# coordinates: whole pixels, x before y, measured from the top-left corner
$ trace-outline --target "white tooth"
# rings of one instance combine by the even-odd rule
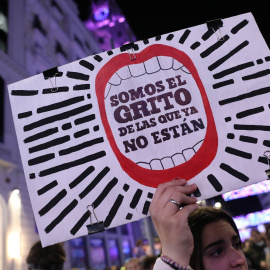
[[[189,70],[184,66],[182,66],[181,69],[184,73],[190,74]]]
[[[105,99],[106,99],[111,90],[112,85],[107,83],[104,94]]]
[[[149,74],[154,73],[160,70],[160,68],[156,57],[154,57],[150,59],[145,62],[146,73],[147,72]]]
[[[193,148],[195,152],[198,152],[199,149],[203,143],[203,140],[201,140],[201,141],[194,145]]]
[[[182,68],[181,67],[184,65],[180,63],[177,61],[178,60],[173,59],[173,68],[174,70],[178,70]]]
[[[143,63],[139,63],[141,64],[134,64],[129,66],[131,74],[133,77],[137,77],[142,75],[146,73],[145,68]]]
[[[118,70],[117,73],[121,79],[127,79],[131,78],[131,74],[129,68],[126,66],[124,66],[124,67]]]
[[[159,64],[160,62],[161,69],[165,70],[167,69],[171,69],[173,64],[173,59],[171,57],[163,56],[158,56]]]
[[[115,73],[111,78],[110,77],[109,83],[113,85],[120,85],[121,84],[121,80],[119,76]]]
[[[147,169],[151,169],[150,165],[148,163],[142,162],[138,162],[137,165],[139,165],[139,166]]]
[[[151,161],[150,165],[152,170],[163,170],[163,168],[160,160],[156,159],[155,159]]]
[[[175,166],[185,163],[185,160],[182,154],[174,154],[172,158]]]
[[[183,155],[186,160],[187,161],[193,157],[195,153],[193,149],[187,149],[183,151]]]
[[[161,161],[164,168],[164,169],[168,169],[174,167],[174,165],[171,158],[167,157],[161,159],[163,160]]]

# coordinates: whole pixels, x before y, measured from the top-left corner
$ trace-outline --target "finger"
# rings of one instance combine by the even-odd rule
[[[197,188],[198,187],[194,184],[191,185],[181,186],[168,187],[163,193],[162,196],[159,197],[158,204],[161,208],[165,207],[167,203],[170,199],[174,199],[178,204],[186,203],[181,200],[180,194],[184,194],[186,195],[190,194],[196,190]]]
[[[183,207],[183,205],[192,205],[196,204],[197,200],[197,198],[195,197],[190,197],[182,193],[178,193],[177,196],[175,200],[178,204],[178,205],[175,203],[169,200],[167,202],[165,207],[164,208],[164,213],[169,216],[176,214],[179,210],[180,207]],[[176,194],[175,195],[176,197]]]
[[[171,187],[182,186],[184,186],[186,184],[186,180],[182,179],[181,180],[177,180],[168,182],[161,184],[160,184],[155,192],[152,202],[152,205],[156,203],[155,202],[160,200],[160,198],[167,189]]]

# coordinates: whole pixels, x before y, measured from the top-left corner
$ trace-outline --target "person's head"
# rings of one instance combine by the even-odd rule
[[[261,234],[258,230],[254,229],[252,229],[251,234],[251,238],[253,241],[258,243],[259,242],[263,240],[263,238]]]
[[[140,261],[138,258],[132,258],[127,262],[126,262],[125,266],[125,270],[141,270]]]
[[[231,216],[226,211],[210,207],[200,207],[191,214],[188,221],[194,240],[194,249],[190,261],[190,266],[194,269],[204,270],[219,269],[219,270],[228,269],[241,265],[243,269],[248,269],[244,254],[241,248],[241,242],[239,232]]]
[[[49,246],[43,248],[40,241],[38,241],[32,246],[26,259],[26,261],[28,265],[28,269],[41,269],[48,270],[52,269],[59,270],[63,269],[63,265],[66,259],[66,254],[62,243],[56,244]]]
[[[142,264],[142,270],[153,270],[153,268],[157,258],[157,256],[152,255],[148,255],[144,257],[143,257],[141,262]]]

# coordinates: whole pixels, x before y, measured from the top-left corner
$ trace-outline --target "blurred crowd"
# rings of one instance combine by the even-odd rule
[[[270,270],[270,226],[268,226],[265,233],[261,233],[256,229],[252,229],[251,231],[250,238],[246,239],[243,243],[243,250],[247,260],[248,264],[250,270]]]
[[[250,238],[245,239],[242,247],[248,263],[249,270],[270,270],[270,226],[266,228],[266,232],[262,233],[255,229],[251,230]],[[35,243],[31,249],[27,258],[28,268],[30,270],[42,269],[47,270],[62,270],[66,257],[63,244],[58,244],[43,248],[42,247],[40,241]],[[153,270],[156,259],[161,255],[149,255],[144,246],[142,240],[138,240],[134,249],[133,250],[133,258],[131,258],[122,266],[113,266],[104,268],[103,270]],[[91,268],[90,268],[86,270],[96,270]]]

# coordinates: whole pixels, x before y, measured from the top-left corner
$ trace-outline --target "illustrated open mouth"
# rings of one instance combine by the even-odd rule
[[[218,142],[217,133],[212,113],[206,93],[197,71],[192,61],[184,52],[165,45],[151,45],[141,52],[136,54],[136,59],[131,62],[129,53],[121,53],[110,60],[98,73],[96,79],[96,92],[102,121],[109,142],[122,168],[131,178],[144,185],[154,187],[178,177],[189,180],[198,174],[210,164],[216,155]]]

